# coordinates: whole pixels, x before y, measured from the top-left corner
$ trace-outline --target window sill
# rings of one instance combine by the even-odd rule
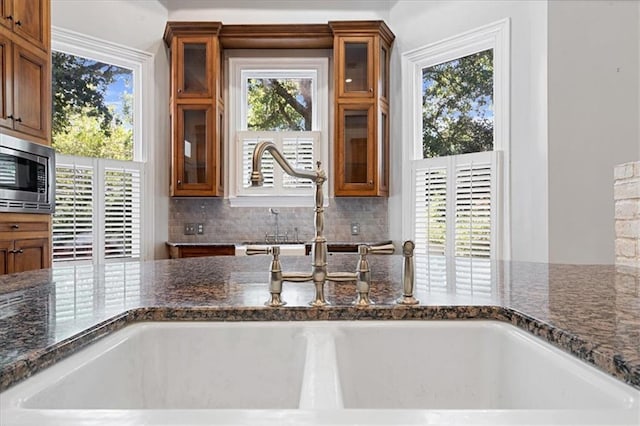
[[[241,196],[229,197],[229,202],[231,207],[315,207],[315,200],[313,196],[290,196],[258,195],[252,196]],[[328,197],[324,196],[324,207],[329,206]]]

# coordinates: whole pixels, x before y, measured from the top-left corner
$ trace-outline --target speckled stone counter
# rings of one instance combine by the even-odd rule
[[[394,301],[401,293],[402,256],[371,256],[370,261],[373,279],[371,296],[377,305],[365,308],[354,307],[355,287],[353,283],[327,283],[325,294],[331,306],[311,309],[307,304],[313,297],[313,285],[306,283],[284,283],[283,299],[289,303],[281,309],[262,306],[268,297],[268,256],[251,257],[210,257],[147,262],[114,263],[96,268],[88,265],[64,267],[0,277],[0,391],[5,389],[101,337],[136,321],[184,321],[375,320],[487,319],[509,322],[542,338],[640,390],[640,270],[607,266],[586,266],[470,261],[466,259],[416,259],[417,297],[422,304],[414,307],[398,306]],[[333,254],[328,259],[330,271],[354,270],[357,258],[355,254]],[[310,271],[311,257],[285,257],[282,261],[284,271]]]

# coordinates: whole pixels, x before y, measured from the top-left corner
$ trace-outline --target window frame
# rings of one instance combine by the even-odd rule
[[[329,57],[325,50],[308,52],[295,57],[295,52],[288,51],[284,54],[272,51],[267,51],[256,54],[250,51],[233,51],[225,52],[228,72],[227,96],[225,104],[229,106],[226,113],[228,125],[226,129],[225,142],[227,157],[227,180],[228,184],[225,188],[225,196],[231,207],[307,207],[314,204],[313,190],[307,195],[282,192],[263,193],[254,195],[240,194],[239,188],[242,170],[241,160],[238,156],[237,131],[246,131],[246,117],[242,117],[246,110],[246,102],[243,77],[259,71],[268,72],[281,70],[285,76],[307,76],[306,71],[315,71],[316,78],[314,86],[314,103],[312,123],[312,131],[320,131],[320,151],[318,156],[328,174],[330,174],[329,153],[329,137],[330,133],[329,122]],[[328,190],[325,186],[325,206],[328,200]]]
[[[502,151],[502,165],[499,171],[501,181],[498,192],[501,202],[496,229],[498,230],[496,254],[497,259],[509,260],[511,256],[510,231],[510,62],[510,20],[507,18],[425,46],[403,53],[402,58],[402,76],[403,110],[408,112],[402,116],[403,163],[408,165],[417,160],[422,160],[422,69],[489,49],[493,49],[494,75],[494,151]],[[402,204],[404,208],[402,215],[402,234],[404,239],[413,239],[415,225],[414,221],[413,194],[414,178],[411,173],[412,167],[403,168],[402,183]]]
[[[155,156],[154,99],[153,83],[154,79],[154,68],[153,64],[154,56],[150,53],[58,27],[52,26],[51,31],[51,50],[73,55],[79,56],[133,70],[132,82],[133,86],[133,128],[134,144],[133,161],[143,163],[143,181],[141,190],[143,194],[156,194],[153,177],[156,173],[154,161]],[[154,259],[155,227],[154,202],[150,196],[142,198],[142,215],[140,260]]]

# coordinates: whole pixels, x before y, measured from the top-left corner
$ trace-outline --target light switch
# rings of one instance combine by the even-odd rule
[[[352,222],[351,225],[351,235],[359,235],[360,231],[360,226],[358,222]]]

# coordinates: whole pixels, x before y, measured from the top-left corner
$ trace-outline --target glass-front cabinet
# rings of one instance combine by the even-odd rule
[[[337,55],[343,59],[338,64],[338,85],[339,97],[363,97],[370,98],[374,96],[374,89],[373,85],[374,81],[373,53],[374,37],[341,37],[339,45],[337,46]]]
[[[347,193],[352,192],[369,191],[374,189],[375,146],[371,146],[375,140],[372,123],[375,117],[372,104],[340,104],[338,108],[339,130],[336,147],[336,161],[335,165],[336,179],[339,184],[335,189]]]
[[[388,196],[389,180],[389,61],[394,36],[383,21],[336,21],[329,23],[334,35],[335,117],[335,135],[336,139],[334,192],[336,196]]]
[[[176,82],[176,95],[180,98],[188,98],[192,97],[201,98],[208,98],[212,96],[213,78],[212,71],[210,68],[212,57],[213,44],[212,37],[185,37],[177,39]]]
[[[222,156],[223,135],[222,131],[223,103],[219,80],[221,76],[221,50],[218,36],[221,26],[219,22],[168,22],[165,31],[164,40],[170,49],[171,59],[171,133],[172,137],[171,196],[222,196],[224,192],[222,177]]]

